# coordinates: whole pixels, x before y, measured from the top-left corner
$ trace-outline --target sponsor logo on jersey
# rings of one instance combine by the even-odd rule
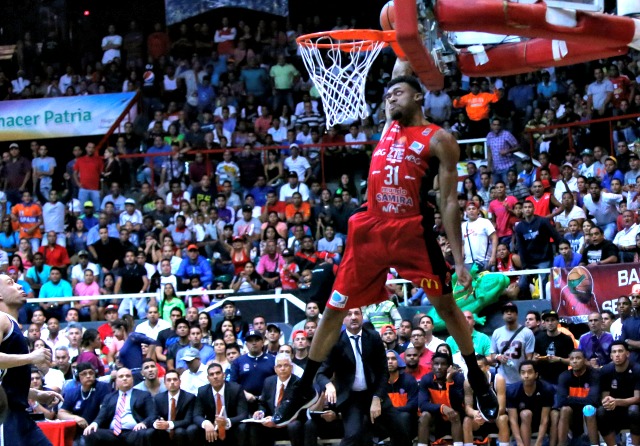
[[[432,131],[432,129],[430,128],[426,128],[422,133],[423,136],[428,136]]]
[[[381,203],[391,204],[405,206],[413,206],[414,204],[412,197],[407,197],[407,191],[402,188],[398,188],[382,187],[380,192],[376,194],[376,200]]]
[[[405,151],[404,144],[399,143],[395,143],[391,145],[389,153],[386,158],[387,162],[394,164],[395,163],[399,163],[403,161]]]
[[[407,175],[404,178],[408,180],[415,180],[415,177]]]
[[[440,284],[438,279],[427,278],[423,278],[420,283],[420,287],[424,289],[435,290],[439,290],[440,288]]]
[[[388,204],[382,207],[382,211],[388,213],[395,213],[395,214],[399,213],[398,207],[396,205],[392,204]]]
[[[336,290],[335,289],[330,298],[329,303],[332,307],[339,308],[345,308],[346,305],[348,300],[348,296],[346,296],[340,293]]]
[[[408,148],[417,154],[420,155],[424,148],[425,147],[424,144],[420,143],[416,141],[413,141]]]
[[[410,154],[409,155],[405,157],[405,159],[406,161],[411,162],[419,166],[421,165],[422,160],[418,157],[416,155]]]
[[[373,157],[384,156],[387,154],[386,149],[384,148],[379,148],[374,152]]]

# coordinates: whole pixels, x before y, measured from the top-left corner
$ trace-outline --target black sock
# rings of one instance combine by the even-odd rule
[[[322,363],[309,359],[308,360],[304,372],[301,378],[300,385],[303,389],[310,388],[313,386],[314,379],[316,374]]]
[[[488,386],[487,378],[478,365],[475,353],[467,355],[462,355],[463,359],[464,359],[468,369],[467,377],[470,385],[475,392],[481,392],[485,390]]]

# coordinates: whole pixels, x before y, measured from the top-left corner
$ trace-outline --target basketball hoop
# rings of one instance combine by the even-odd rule
[[[366,118],[368,114],[365,98],[365,87],[367,75],[373,63],[383,48],[395,41],[395,31],[361,30],[335,30],[303,35],[296,39],[306,68],[321,97],[329,128],[351,119]]]

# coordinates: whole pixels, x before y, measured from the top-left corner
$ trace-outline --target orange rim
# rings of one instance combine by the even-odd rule
[[[343,51],[350,51],[353,49],[360,51],[368,51],[374,48],[378,42],[384,42],[384,46],[396,42],[396,34],[395,30],[384,31],[368,29],[352,29],[348,30],[333,30],[314,33],[303,35],[296,39],[298,45],[309,48],[326,49],[331,49],[338,48]],[[330,36],[334,41],[331,43],[320,43],[319,40]]]

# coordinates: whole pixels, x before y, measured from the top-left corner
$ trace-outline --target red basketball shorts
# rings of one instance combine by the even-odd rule
[[[326,306],[335,310],[342,310],[374,304],[387,299],[385,285],[390,266],[395,268],[401,278],[411,281],[416,287],[421,287],[430,298],[452,293],[451,278],[440,248],[431,227],[424,228],[422,215],[396,219],[375,215],[365,210],[350,217],[344,257],[341,262],[331,296]]]

